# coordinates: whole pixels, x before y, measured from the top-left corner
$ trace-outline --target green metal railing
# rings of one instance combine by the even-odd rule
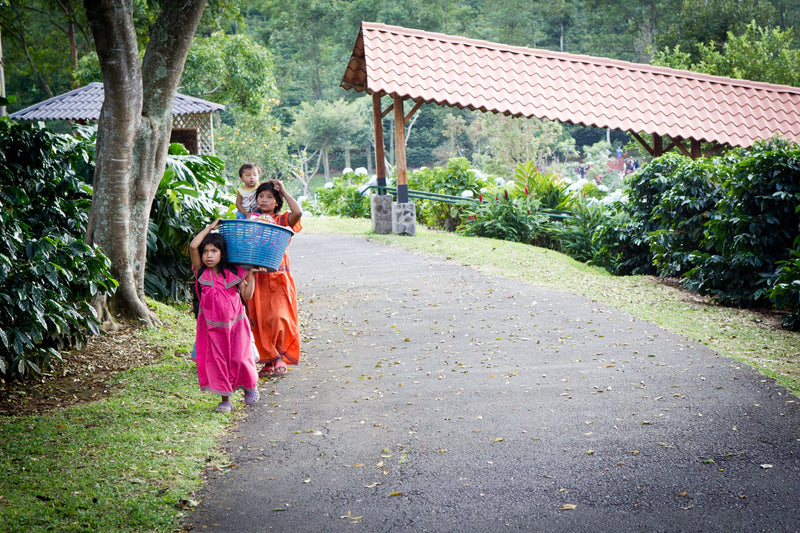
[[[478,201],[478,199],[473,197],[468,198],[423,191],[418,191],[409,189],[408,194],[409,198],[416,198],[437,201],[454,204],[472,202]],[[546,208],[539,210],[551,218],[562,219],[573,218],[572,212]],[[369,189],[378,189],[378,194],[392,193],[396,197],[397,191],[395,187],[372,185],[368,185],[359,192],[363,196]]]
[[[439,201],[452,204],[464,202],[474,201],[475,199],[429,192],[412,190],[408,189],[408,196],[411,198],[416,198]],[[368,185],[359,192],[363,196],[369,189],[379,189],[379,194],[390,193],[396,197],[397,193],[397,189],[393,187],[373,185]]]

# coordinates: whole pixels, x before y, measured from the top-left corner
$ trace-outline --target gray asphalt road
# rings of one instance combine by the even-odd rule
[[[621,532],[800,531],[800,415],[797,398],[748,367],[656,326],[580,296],[543,289],[528,283],[480,274],[469,268],[357,238],[300,233],[289,246],[299,294],[304,353],[300,364],[281,379],[262,382],[262,399],[223,443],[236,468],[210,473],[198,507],[188,521],[195,532],[468,531]]]

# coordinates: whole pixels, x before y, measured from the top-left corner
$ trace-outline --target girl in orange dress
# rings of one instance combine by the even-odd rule
[[[259,376],[273,376],[285,374],[288,365],[298,365],[300,356],[300,341],[296,289],[294,280],[290,272],[288,254],[284,254],[277,272],[256,273],[255,278],[255,286],[253,298],[247,304],[247,310],[252,326],[252,331],[263,368],[259,372]],[[290,228],[296,233],[302,229],[300,219],[303,213],[299,203],[287,192],[280,180],[270,180],[259,185],[256,192],[257,208],[248,219],[258,219]],[[289,211],[281,213],[284,201],[288,204]]]

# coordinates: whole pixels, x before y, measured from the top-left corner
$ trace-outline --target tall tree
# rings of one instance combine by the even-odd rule
[[[348,102],[341,99],[334,102],[328,102],[322,101],[311,104],[304,102],[295,110],[294,115],[295,121],[291,128],[291,137],[297,146],[299,154],[307,154],[309,150],[314,150],[313,154],[306,159],[312,159],[318,152],[321,158],[326,179],[330,178],[329,154],[331,149],[343,147],[350,145],[354,136],[358,136],[367,127],[363,117],[359,112],[359,104],[355,102]],[[307,189],[303,194],[308,194]]]
[[[79,55],[91,50],[89,29],[81,8],[81,0],[13,0],[0,3],[0,21],[6,46],[6,58],[8,66],[8,89],[11,94],[17,94],[22,107],[72,88],[71,73]]]
[[[678,48],[657,52],[653,60],[653,64],[723,76],[770,83],[800,86],[800,73],[796,67],[800,62],[800,49],[793,48],[794,38],[792,29],[782,31],[777,27],[771,29],[759,27],[755,22],[751,22],[743,33],[737,36],[730,32],[720,51],[714,43],[698,43],[697,47],[701,55],[697,63],[691,63],[691,55]]]
[[[155,324],[155,317],[146,307],[144,295],[144,278],[149,214],[159,181],[164,172],[172,120],[172,106],[189,48],[206,4],[206,0],[163,0],[155,22],[150,29],[150,38],[143,60],[140,61],[134,17],[134,0],[83,0],[94,38],[103,78],[105,97],[99,121],[93,196],[86,241],[99,245],[112,262],[112,274],[120,283],[113,302],[113,308],[126,316],[138,318],[149,324]],[[110,318],[107,301],[94,302],[103,319]]]
[[[691,54],[692,60],[697,61],[701,53],[696,47],[697,43],[713,43],[721,49],[730,32],[737,35],[744,33],[746,26],[753,20],[760,26],[773,26],[776,15],[776,11],[769,0],[684,0],[683,6],[676,20],[668,29],[657,36],[655,45],[659,49],[674,49],[677,45],[682,50]]]

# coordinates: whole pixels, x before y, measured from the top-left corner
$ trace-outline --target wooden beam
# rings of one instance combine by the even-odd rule
[[[631,135],[644,147],[651,156],[654,156],[654,151],[652,147],[639,135],[636,132],[630,131]]]
[[[414,106],[411,110],[404,118],[404,124],[406,124],[407,125],[410,119],[414,114],[421,106],[424,102],[420,100],[416,102]]]
[[[394,104],[390,104],[386,109],[382,111],[381,116],[382,118],[389,114],[393,109],[394,108]]]
[[[670,148],[674,146],[678,148],[681,153],[688,157],[692,157],[690,153],[683,144],[683,138],[677,137],[679,138],[671,138],[672,142]],[[670,149],[666,150],[667,151]]]
[[[402,98],[398,96],[394,96],[394,116],[395,160],[397,191],[397,203],[408,203],[408,191],[405,140],[405,120],[403,112],[403,102]]]
[[[381,95],[373,93],[372,97],[373,107],[373,121],[375,148],[377,184],[379,188],[377,193],[384,194],[379,187],[386,187],[386,175],[383,133],[381,107]]]
[[[703,155],[705,157],[710,157],[714,155],[723,149],[724,145],[717,143],[716,143],[708,149]]]

